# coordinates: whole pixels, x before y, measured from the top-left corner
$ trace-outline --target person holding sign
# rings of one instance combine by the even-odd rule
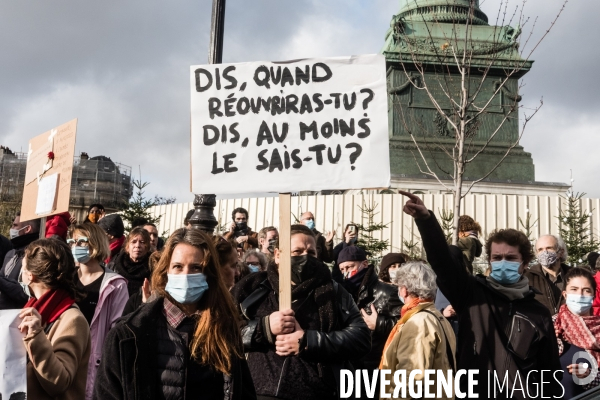
[[[27,246],[22,268],[22,281],[25,291],[32,296],[19,315],[22,321],[18,328],[26,335],[23,341],[28,354],[27,373],[27,398],[39,400],[48,399],[77,400],[84,399],[90,349],[90,332],[88,323],[75,303],[84,296],[77,289],[73,280],[75,273],[75,263],[70,249],[66,243],[55,239],[40,239]]]
[[[245,209],[240,207],[233,210],[232,215],[233,222],[230,225],[230,230],[222,236],[227,240],[235,240],[240,248],[244,251],[258,247],[257,233],[252,231],[252,229],[248,227],[247,223],[248,217],[248,211]]]
[[[291,244],[292,309],[278,311],[279,267],[281,252],[276,244],[274,260],[265,272],[253,273],[243,279],[232,289],[232,293],[243,314],[242,335],[249,365],[258,396],[262,399],[294,399],[317,400],[337,398],[339,388],[336,382],[342,368],[347,368],[348,361],[363,358],[370,350],[370,332],[350,294],[340,285],[332,280],[328,267],[317,259],[315,236],[309,228],[303,225],[293,225],[290,230]]]
[[[237,312],[223,279],[212,238],[199,230],[181,228],[175,231],[166,244],[160,259],[153,271],[152,280],[153,295],[149,300],[127,316],[121,319],[108,334],[94,389],[94,398],[101,400],[182,399],[210,399],[251,400],[256,398],[254,389],[243,352],[237,319]]]

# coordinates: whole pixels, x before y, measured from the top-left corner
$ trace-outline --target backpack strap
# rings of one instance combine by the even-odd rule
[[[456,373],[456,369],[454,357],[452,353],[452,351],[448,338],[448,336],[445,329],[443,325],[436,314],[428,310],[422,310],[420,311],[425,312],[431,314],[438,322],[444,334],[445,339],[446,343],[446,351],[449,362],[452,369],[454,373]]]
[[[248,314],[249,309],[254,305],[260,301],[265,297],[266,297],[271,290],[269,283],[267,278],[264,281],[260,283],[259,287],[254,290],[244,301],[240,303],[240,309],[245,318],[249,320],[252,319]]]

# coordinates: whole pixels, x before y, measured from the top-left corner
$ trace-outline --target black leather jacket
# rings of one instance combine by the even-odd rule
[[[335,305],[339,323],[335,330],[328,332],[313,330],[305,330],[305,347],[298,356],[282,357],[276,355],[274,345],[275,337],[271,337],[266,316],[278,310],[278,297],[267,278],[266,271],[250,275],[238,283],[232,290],[235,299],[240,305],[240,309],[244,317],[242,332],[244,346],[257,394],[285,399],[296,399],[301,392],[303,399],[319,399],[316,387],[329,387],[333,390],[327,398],[338,395],[340,368],[353,368],[349,363],[360,359],[368,353],[371,347],[369,331],[351,295],[339,283],[333,282],[337,300]]]
[[[366,369],[374,369],[378,368],[381,358],[384,346],[389,334],[399,318],[401,309],[404,304],[400,301],[397,287],[379,280],[374,270],[374,266],[370,266],[366,276],[359,289],[355,300],[359,309],[364,309],[369,315],[371,312],[371,304],[373,304],[378,314],[375,330],[371,332],[372,342],[371,350],[362,361],[362,367]]]

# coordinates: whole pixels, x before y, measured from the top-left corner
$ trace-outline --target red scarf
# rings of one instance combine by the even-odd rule
[[[55,290],[51,290],[47,292],[38,299],[31,297],[24,307],[24,308],[33,307],[39,312],[42,318],[42,325],[53,322],[60,317],[60,315],[74,304],[75,300],[63,289],[57,289]]]
[[[124,235],[119,238],[113,242],[109,244],[110,256],[104,261],[106,265],[110,262],[113,257],[113,255],[115,255],[119,253],[120,252],[116,250],[120,250],[125,240],[125,236]]]
[[[555,332],[557,337],[573,345],[583,348],[596,358],[597,361],[600,365],[600,316],[580,316],[571,312],[566,305],[561,306],[554,323]]]

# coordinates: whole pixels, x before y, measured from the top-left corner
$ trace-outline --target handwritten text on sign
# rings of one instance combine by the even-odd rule
[[[329,59],[309,59],[291,62],[275,63],[262,62],[200,66],[191,66],[191,100],[192,192],[223,194],[258,192],[293,192],[303,190],[343,189],[388,187],[390,182],[385,58],[380,55],[361,56]]]

